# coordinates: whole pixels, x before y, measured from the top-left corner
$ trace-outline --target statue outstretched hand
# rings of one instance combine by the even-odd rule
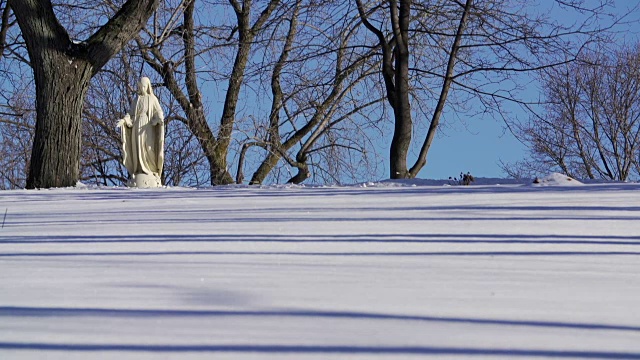
[[[130,128],[134,125],[133,124],[131,118],[129,114],[126,114],[124,118],[119,120],[116,127],[119,128],[125,125]]]

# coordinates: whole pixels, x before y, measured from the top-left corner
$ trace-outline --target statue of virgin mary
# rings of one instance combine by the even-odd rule
[[[130,175],[128,186],[142,188],[162,186],[161,180],[164,158],[164,116],[158,100],[153,92],[150,79],[143,76],[138,83],[138,97],[133,101],[129,113],[116,124],[121,133],[123,157],[122,161]]]

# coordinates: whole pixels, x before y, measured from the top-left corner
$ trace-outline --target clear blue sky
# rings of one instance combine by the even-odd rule
[[[507,130],[501,120],[479,119],[470,120],[466,127],[458,124],[450,128],[442,129],[440,136],[436,136],[428,156],[428,163],[419,174],[419,178],[445,179],[451,176],[457,177],[460,172],[469,172],[475,176],[484,177],[505,177],[498,164],[500,160],[507,163],[523,159],[526,155],[527,149]]]

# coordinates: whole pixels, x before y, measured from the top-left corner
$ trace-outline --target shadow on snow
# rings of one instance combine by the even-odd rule
[[[54,351],[84,351],[88,352],[103,351],[128,352],[152,352],[175,353],[200,352],[223,353],[261,353],[284,354],[364,354],[429,355],[497,356],[509,358],[520,357],[563,358],[606,359],[640,359],[640,353],[560,350],[497,349],[412,346],[401,347],[369,346],[342,346],[320,345],[140,345],[118,344],[64,344],[42,343],[22,343],[0,342],[0,349]]]
[[[521,234],[516,235],[504,234],[382,234],[360,235],[292,235],[270,234],[261,235],[249,234],[193,235],[170,234],[163,235],[92,235],[70,236],[43,235],[29,236],[17,236],[4,240],[0,240],[0,244],[51,244],[140,243],[303,243],[386,243],[409,244],[435,244],[439,243],[464,244],[565,244],[588,245],[640,245],[640,236],[612,235],[557,235],[553,234],[543,235]]]

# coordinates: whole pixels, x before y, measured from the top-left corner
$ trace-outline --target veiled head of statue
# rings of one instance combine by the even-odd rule
[[[142,77],[138,83],[138,94],[141,95],[153,95],[153,91],[151,85],[150,79],[147,77]]]

